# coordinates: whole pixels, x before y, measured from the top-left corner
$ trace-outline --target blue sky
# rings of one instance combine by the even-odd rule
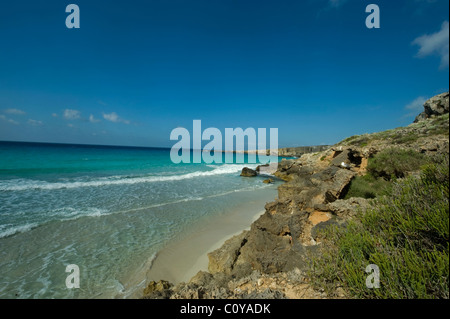
[[[171,130],[180,126],[192,130],[192,120],[201,119],[203,128],[215,127],[223,131],[228,127],[279,128],[279,147],[303,145],[333,144],[351,135],[373,132],[408,125],[421,110],[424,99],[449,90],[448,39],[449,2],[445,0],[291,0],[145,0],[127,1],[73,0],[69,2],[50,0],[40,2],[25,0],[0,3],[0,140],[170,147],[175,143],[169,139]],[[376,3],[381,10],[381,29],[366,29],[366,5]],[[66,5],[76,3],[80,9],[80,29],[69,29],[65,27]]]

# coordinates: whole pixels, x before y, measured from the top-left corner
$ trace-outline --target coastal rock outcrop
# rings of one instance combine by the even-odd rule
[[[350,218],[356,215],[360,211],[362,212],[366,210],[370,207],[370,200],[363,198],[353,197],[346,200],[337,200],[327,205],[327,210],[331,212],[335,215],[339,217],[346,218]]]
[[[240,176],[247,177],[254,177],[258,175],[258,173],[254,170],[250,168],[246,167],[244,167],[241,172]]]
[[[163,280],[162,280],[155,282],[156,281],[151,281],[144,290],[143,292],[144,296],[144,298],[146,298],[150,297],[154,299],[162,299],[167,298],[169,297],[171,293],[170,289],[173,285],[167,281]]]
[[[218,249],[208,254],[209,262],[208,269],[211,274],[218,273],[224,273],[229,275],[233,270],[235,266],[235,263],[240,253],[240,249],[247,241],[246,237],[248,232],[244,231],[239,235],[235,236],[228,240]]]
[[[300,157],[305,154],[310,153],[320,152],[325,150],[329,148],[331,146],[329,145],[318,145],[316,146],[308,146],[294,147],[282,148],[278,149],[278,155],[282,157]]]
[[[289,181],[278,186],[278,199],[265,205],[265,212],[252,224],[250,229],[229,239],[219,248],[208,254],[209,261],[208,272],[200,272],[188,283],[182,283],[168,289],[155,289],[145,298],[160,298],[164,296],[171,298],[298,298],[302,297],[317,298],[326,297],[320,292],[314,291],[305,280],[304,273],[312,256],[319,253],[320,241],[319,230],[323,225],[336,224],[343,225],[348,214],[345,205],[330,206],[344,195],[346,189],[357,173],[355,170],[347,169],[331,164],[333,157],[339,160],[354,161],[353,150],[327,150],[326,152],[315,154],[306,154],[303,159],[285,160],[279,163],[276,175]],[[328,160],[319,160],[325,156]],[[256,173],[249,172],[253,177]]]
[[[424,111],[415,118],[414,123],[430,118],[442,115],[449,113],[449,92],[446,92],[433,97],[428,100],[424,103]]]

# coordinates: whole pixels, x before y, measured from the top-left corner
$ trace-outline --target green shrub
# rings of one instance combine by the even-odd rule
[[[393,142],[397,144],[410,144],[418,140],[419,136],[420,138],[419,134],[412,131],[406,134],[402,135],[397,135],[393,138]]]
[[[368,199],[375,198],[381,195],[385,195],[389,194],[391,187],[391,183],[381,178],[376,178],[369,174],[363,176],[358,176],[353,179],[345,196],[344,199],[348,199],[352,197],[360,197]]]
[[[449,173],[447,156],[443,163],[426,165],[420,177],[411,176],[394,184],[392,196],[379,198],[374,207],[348,223],[346,228],[329,228],[325,231],[322,252],[319,257],[313,259],[309,275],[315,287],[325,289],[332,297],[337,287],[342,287],[351,297],[360,298],[449,298]],[[365,284],[367,276],[365,269],[368,264],[376,264],[380,270],[380,289],[368,289]]]
[[[361,147],[363,147],[367,146],[370,140],[370,137],[366,134],[361,136],[360,136],[356,139],[352,140],[349,144],[350,145]]]
[[[428,135],[449,135],[449,115],[448,113],[446,114],[438,117],[434,119],[432,119],[432,124],[430,128],[429,127]]]
[[[361,135],[355,135],[348,138],[338,143],[338,145],[342,144],[347,145],[345,144],[356,146],[363,147],[367,146],[370,141],[370,137],[369,134],[365,134]]]
[[[421,166],[430,162],[428,157],[420,153],[410,149],[389,148],[382,151],[369,160],[369,163],[367,169],[368,173],[376,177],[381,177],[389,180],[393,178],[401,178],[406,177],[407,173],[419,170]]]
[[[359,137],[359,135],[353,135],[355,136],[351,136],[347,138],[339,143],[337,144],[346,144]]]

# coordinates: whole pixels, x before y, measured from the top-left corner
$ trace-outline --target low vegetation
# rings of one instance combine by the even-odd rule
[[[352,136],[338,143],[337,145],[346,145],[360,147],[365,147],[374,142],[386,141],[394,145],[407,145],[415,142],[424,137],[428,137],[436,135],[449,135],[449,113],[441,116],[431,119],[412,124],[408,126],[370,134],[365,134]]]
[[[384,195],[389,194],[392,184],[388,181],[382,178],[376,178],[370,174],[363,176],[358,176],[353,179],[350,185],[349,189],[344,198],[344,199],[348,199],[352,197],[360,197],[368,199],[376,198],[376,197]]]
[[[342,287],[349,297],[358,298],[449,298],[449,161],[447,156],[438,160],[433,160],[410,153],[399,151],[392,155],[406,160],[406,163],[391,162],[386,155],[381,153],[371,162],[370,176],[358,179],[365,182],[365,186],[378,183],[375,174],[392,185],[391,189],[376,199],[372,208],[348,222],[345,228],[329,227],[324,231],[323,237],[322,254],[311,262],[310,275],[316,288],[324,289],[331,297],[335,294],[338,287]],[[378,265],[380,272],[380,288],[369,288],[365,285],[368,274],[364,271],[369,264]],[[401,179],[397,178],[406,176],[405,171],[414,170],[421,166],[420,174],[411,175]],[[370,187],[365,188],[358,186],[359,191],[370,193]]]
[[[367,168],[368,174],[376,178],[383,178],[387,180],[394,180],[397,178],[403,178],[409,173],[419,170],[421,166],[426,164],[431,161],[428,157],[416,151],[410,149],[388,148],[377,154],[369,160],[369,163]]]
[[[364,176],[358,176],[354,178],[344,198],[359,197],[369,199],[384,195],[388,195],[391,191],[393,182],[400,178],[404,178],[409,174],[420,170],[421,166],[431,162],[431,159],[424,155],[415,151],[408,149],[388,148],[371,158],[367,168],[367,174]]]

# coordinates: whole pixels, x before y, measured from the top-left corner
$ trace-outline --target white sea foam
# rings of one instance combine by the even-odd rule
[[[52,211],[48,213],[46,217],[50,217],[56,218],[61,221],[75,220],[82,217],[98,217],[108,215],[112,213],[105,209],[90,207],[83,209],[77,209],[70,207],[64,207]],[[8,225],[0,225],[0,238],[12,236],[18,233],[24,233],[44,224],[50,220],[46,219],[41,222],[36,222],[30,223],[23,225],[19,225],[15,226],[10,224]]]
[[[0,184],[0,191],[11,191],[40,190],[73,189],[83,187],[97,187],[115,185],[129,185],[143,183],[177,181],[201,177],[205,177],[217,175],[223,175],[236,173],[242,170],[242,168],[249,165],[226,164],[218,166],[212,170],[208,171],[197,171],[180,175],[158,176],[126,177],[120,177],[116,176],[87,181],[61,182],[57,182],[53,183],[42,181],[19,179],[3,181]]]
[[[17,226],[12,227],[5,230],[0,231],[0,238],[3,238],[11,236],[18,233],[23,233],[28,231],[38,226],[38,223],[32,223],[28,224]]]
[[[216,194],[204,196],[205,197],[190,197],[178,200],[166,202],[124,210],[116,211],[111,211],[93,207],[89,207],[81,209],[76,209],[72,207],[64,207],[56,209],[48,213],[46,217],[51,217],[56,218],[61,221],[70,221],[85,217],[99,217],[114,214],[134,212],[163,206],[176,204],[193,201],[199,201],[204,199],[224,196],[238,192],[253,191],[262,188],[267,187],[267,184],[262,184],[254,185],[242,189],[232,190]],[[19,233],[23,233],[31,230],[39,226],[49,220],[47,220],[42,223],[31,223],[24,225],[15,226],[11,225],[0,225],[0,238],[8,237]],[[156,255],[152,257],[152,259],[156,258]]]
[[[62,207],[64,208],[60,208],[53,211],[49,214],[48,215],[56,216],[62,220],[72,220],[77,219],[81,217],[98,217],[111,214],[112,213],[107,210],[93,207],[89,207],[81,209],[76,209],[72,207]]]
[[[143,266],[146,268],[144,269],[151,269],[153,265],[154,262],[158,256],[158,252],[154,252],[145,262]]]

